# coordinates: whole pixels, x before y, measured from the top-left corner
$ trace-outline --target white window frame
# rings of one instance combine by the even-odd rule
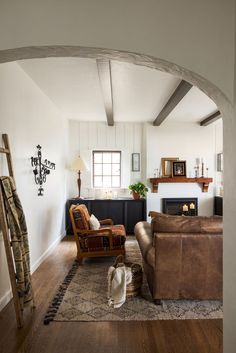
[[[114,189],[116,188],[120,188],[121,186],[121,162],[122,152],[119,150],[93,150],[92,153],[92,176],[93,188],[99,189],[110,188]],[[110,153],[119,153],[120,155],[120,161],[119,163],[120,167],[120,171],[119,175],[116,175],[112,174],[112,167],[111,170],[111,175],[108,175],[112,177],[112,176],[116,177],[119,176],[119,186],[103,186],[105,185],[100,186],[96,186],[95,183],[95,176],[101,176],[102,178],[105,176],[104,174],[100,175],[95,175],[94,170],[95,161],[94,163],[94,157],[96,153],[103,153],[101,154]],[[102,160],[102,165],[105,164]],[[112,163],[107,163],[112,165],[113,163],[111,162]],[[118,163],[116,163],[113,164],[117,164]]]

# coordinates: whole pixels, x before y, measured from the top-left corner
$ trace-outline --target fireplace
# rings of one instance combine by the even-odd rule
[[[162,201],[162,211],[167,214],[174,215],[196,216],[198,215],[198,199],[196,198],[163,198]]]

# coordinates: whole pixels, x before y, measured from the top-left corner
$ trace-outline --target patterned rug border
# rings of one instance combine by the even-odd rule
[[[62,283],[57,290],[49,306],[45,316],[44,319],[44,325],[48,325],[51,321],[53,321],[56,315],[62,301],[67,290],[69,286],[79,267],[79,263],[78,260],[74,260],[74,263],[73,263],[71,268],[68,273],[65,277]]]

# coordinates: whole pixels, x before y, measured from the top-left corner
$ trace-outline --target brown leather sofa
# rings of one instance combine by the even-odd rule
[[[147,222],[140,222],[135,225],[135,235],[142,253],[144,270],[145,271],[148,283],[154,302],[159,303],[161,299],[222,299],[222,250],[223,236],[222,217],[199,217],[172,216],[155,213],[156,217],[152,219],[151,224]]]

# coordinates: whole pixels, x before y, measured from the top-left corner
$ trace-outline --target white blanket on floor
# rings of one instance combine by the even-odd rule
[[[122,265],[116,268],[112,266],[109,268],[108,273],[108,302],[109,306],[113,305],[115,307],[113,308],[118,308],[125,302],[126,298],[126,285],[130,283],[132,279],[132,275],[131,268],[124,265]]]

